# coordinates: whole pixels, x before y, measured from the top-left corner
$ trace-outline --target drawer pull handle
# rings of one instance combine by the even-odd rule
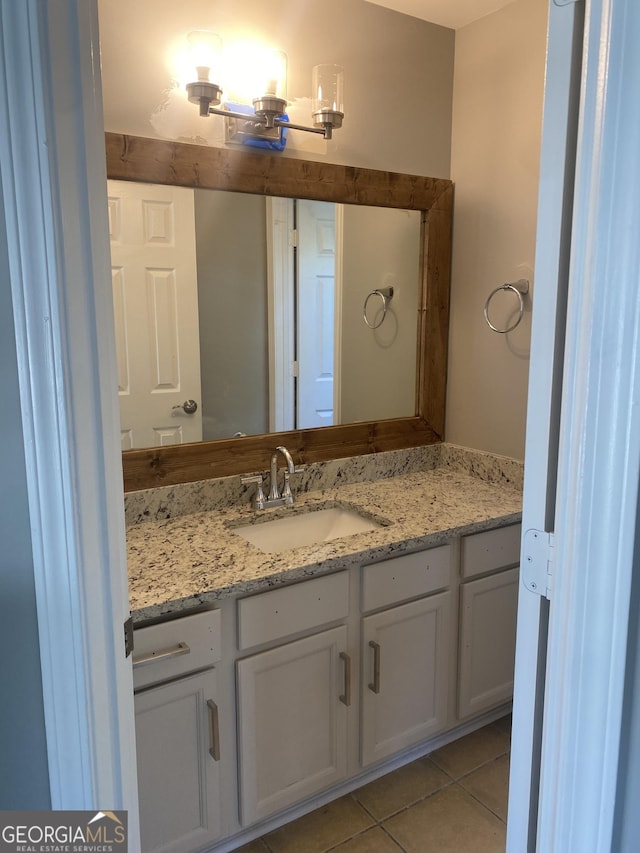
[[[191,653],[188,643],[180,642],[176,646],[162,650],[138,654],[133,656],[133,667],[135,668],[159,661],[165,661],[171,658]]]
[[[372,640],[369,642],[369,646],[374,650],[374,680],[368,686],[371,691],[376,694],[380,693],[380,644]]]
[[[220,755],[219,722],[219,717],[218,706],[213,700],[209,699],[207,703],[209,714],[209,728],[210,744],[209,753],[215,761],[220,761]]]
[[[339,700],[348,708],[351,704],[351,657],[345,652],[340,652],[339,656],[344,662],[344,693],[339,696]]]

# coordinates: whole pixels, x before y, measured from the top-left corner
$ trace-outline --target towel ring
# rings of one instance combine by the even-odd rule
[[[365,323],[369,328],[374,330],[380,327],[384,321],[387,313],[389,303],[393,297],[394,289],[393,287],[385,287],[387,288],[376,289],[369,293],[365,300],[363,310],[363,318]],[[379,296],[382,300],[382,316],[379,322],[375,324],[371,324],[367,317],[367,308],[369,300],[374,296]]]
[[[529,282],[525,279],[521,279],[516,282],[509,283],[505,283],[495,288],[489,295],[484,306],[484,317],[489,327],[494,331],[501,334],[505,334],[513,330],[518,326],[522,319],[524,311],[524,295],[528,294],[529,286]],[[492,299],[497,292],[511,290],[517,295],[519,302],[519,306],[518,315],[515,321],[509,326],[503,329],[497,327],[493,325],[489,317],[489,306]]]

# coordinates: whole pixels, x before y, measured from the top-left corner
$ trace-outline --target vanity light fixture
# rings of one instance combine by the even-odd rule
[[[211,82],[212,78],[219,81],[220,68],[221,40],[217,34],[202,29],[189,34],[188,39],[192,58],[199,79],[186,85],[189,101],[199,105],[200,116],[218,115],[227,119],[227,141],[241,141],[254,140],[275,143],[274,147],[284,147],[282,132],[287,128],[321,134],[326,139],[331,139],[333,130],[341,127],[344,115],[343,102],[343,70],[340,66],[324,64],[313,67],[312,127],[291,123],[286,115],[286,57],[282,51],[272,51],[269,60],[264,63],[264,78],[261,84],[262,94],[253,99],[253,112],[217,106],[221,103],[223,91],[219,82]]]

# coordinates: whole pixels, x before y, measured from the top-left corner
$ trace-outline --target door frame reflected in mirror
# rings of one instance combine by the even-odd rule
[[[106,132],[107,177],[112,179],[231,191],[421,211],[420,304],[418,308],[418,333],[415,416],[194,443],[125,451],[122,458],[125,492],[262,470],[276,442],[287,446],[298,463],[306,463],[436,443],[444,440],[444,426],[448,340],[453,188],[450,180],[372,170],[236,150],[229,150]]]

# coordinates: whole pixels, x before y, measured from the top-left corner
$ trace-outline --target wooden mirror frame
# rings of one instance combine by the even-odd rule
[[[449,312],[453,187],[451,181],[281,157],[272,153],[231,150],[117,134],[106,133],[107,176],[111,179],[204,188],[421,211],[421,297],[418,315],[418,343],[416,385],[416,416],[127,451],[123,452],[124,492],[266,469],[275,444],[286,444],[297,463],[309,463],[442,442],[444,434]]]

